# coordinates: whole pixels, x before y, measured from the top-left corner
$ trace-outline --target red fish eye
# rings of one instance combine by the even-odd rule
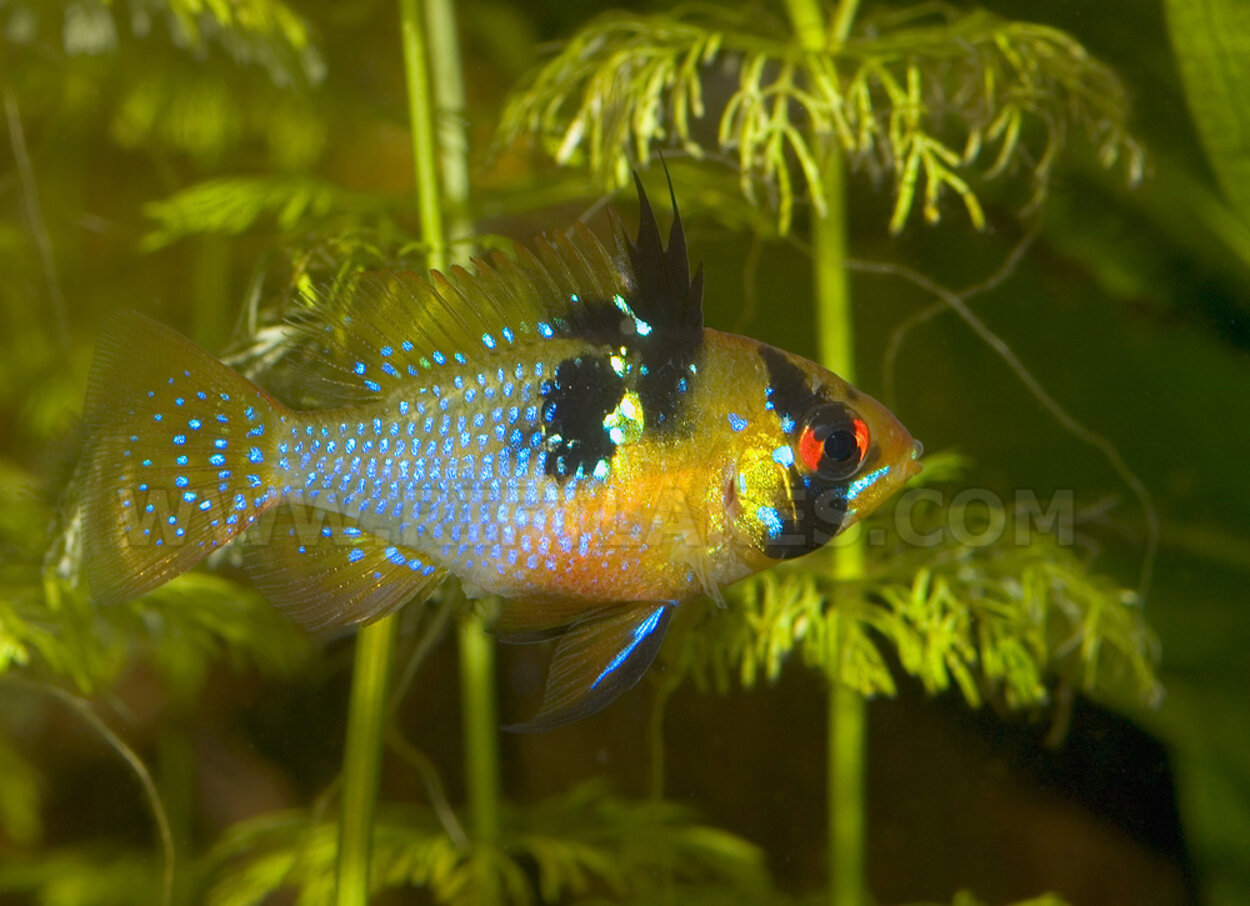
[[[866,456],[871,439],[868,425],[840,404],[831,404],[815,409],[808,417],[798,445],[799,458],[807,469],[825,479],[840,480],[848,478],[856,472]]]

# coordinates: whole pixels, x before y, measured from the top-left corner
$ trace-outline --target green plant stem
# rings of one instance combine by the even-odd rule
[[[469,182],[464,117],[465,95],[453,0],[428,0],[423,4],[426,34],[423,41],[417,0],[400,0],[415,168],[423,234],[431,250],[430,266],[443,269],[453,258],[462,263],[468,259],[468,246],[461,246],[456,256],[449,256],[442,213],[445,206],[450,213],[450,226],[455,240],[465,239],[473,228],[468,213]],[[463,719],[466,751],[466,784],[473,842],[479,854],[486,854],[498,844],[500,820],[500,777],[497,731],[494,647],[478,614],[466,614],[459,624],[459,646]],[[490,904],[499,899],[490,857],[477,859],[477,903]],[[458,589],[449,589],[448,594],[458,595]]]
[[[369,875],[372,831],[376,805],[384,730],[387,714],[387,694],[394,647],[396,618],[387,617],[360,630],[357,640],[350,701],[343,775],[343,798],[337,867],[336,906],[367,906],[369,899]]]
[[[344,770],[343,809],[339,843],[336,906],[364,906],[368,903],[372,829],[387,709],[389,678],[395,640],[395,617],[387,617],[361,630],[358,640],[350,706]],[[448,263],[439,184],[428,66],[422,20],[417,0],[400,0],[401,39],[409,107],[417,207],[431,267],[443,268]],[[455,46],[446,49],[454,55]]]
[[[825,43],[824,19],[820,4],[814,0],[786,0],[787,12],[796,35],[804,49],[815,51],[822,49]]]
[[[865,793],[866,706],[861,696],[843,685],[835,676],[830,685],[828,709],[828,793],[830,900],[835,906],[860,906],[866,901],[865,860]],[[822,362],[851,383],[855,380],[853,323],[845,264],[847,244],[845,214],[843,161],[832,150],[823,160],[823,187],[829,207],[825,217],[813,219],[813,243],[819,347]],[[865,553],[860,536],[840,543],[835,560],[835,578],[845,583],[863,578]]]
[[[468,791],[473,841],[480,857],[498,845],[500,791],[495,696],[494,643],[476,614],[466,614],[460,625],[459,640],[460,676],[466,751],[466,785]],[[484,904],[499,902],[499,892],[489,858],[478,858],[476,865],[478,889],[475,903]]]
[[[429,44],[433,94],[437,115],[435,120],[436,142],[442,182],[442,203],[449,216],[446,234],[460,251],[452,254],[453,262],[468,264],[469,250],[463,242],[472,235],[472,222],[468,208],[469,196],[468,139],[466,128],[466,94],[460,59],[454,0],[426,0],[424,5]]]
[[[860,0],[840,0],[835,10],[830,30],[830,46],[836,48],[844,43],[856,16]]]
[[[422,235],[428,247],[430,268],[445,269],[447,262],[446,243],[437,166],[438,162],[434,128],[435,116],[432,108],[429,69],[422,17],[418,0],[399,0],[403,54],[404,59],[417,203]]]
[[[865,858],[865,793],[866,708],[863,699],[831,676],[828,702],[827,807],[830,886],[829,895],[832,906],[862,906],[866,901]],[[822,363],[851,383],[854,379],[854,334],[846,267],[847,245],[845,214],[844,164],[833,146],[822,156],[822,187],[828,208],[824,218],[813,214],[813,260],[819,352]],[[796,34],[805,49],[818,52],[827,48],[822,12],[816,0],[787,0],[787,8]],[[864,576],[864,550],[861,539],[840,543],[835,562],[835,578],[851,582]],[[856,13],[858,0],[839,0],[829,35],[834,47],[844,40]]]
[[[473,841],[480,856],[476,863],[478,888],[475,902],[487,904],[499,901],[499,892],[489,852],[498,845],[500,822],[500,778],[496,700],[494,644],[477,613],[466,613],[460,622],[459,643],[463,721],[466,752],[466,783]],[[426,0],[424,5],[430,52],[429,58],[437,115],[435,119],[443,203],[448,212],[449,235],[457,241],[456,253],[449,257],[457,263],[466,264],[471,250],[463,241],[473,233],[469,209],[468,143],[464,123],[465,94],[453,0]]]

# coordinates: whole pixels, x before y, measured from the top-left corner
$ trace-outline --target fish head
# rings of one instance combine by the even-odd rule
[[[826,369],[799,356],[761,345],[758,353],[763,366],[751,430],[743,432],[734,454],[734,480],[728,492],[729,525],[743,562],[760,568],[816,550],[871,512],[921,470],[921,446],[885,406]]]

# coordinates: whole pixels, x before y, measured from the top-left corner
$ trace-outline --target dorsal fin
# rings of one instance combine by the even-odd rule
[[[702,307],[703,270],[701,264],[691,280],[684,231],[671,179],[668,183],[673,213],[667,248],[662,245],[658,223],[637,171],[634,177],[640,207],[638,237],[627,247],[636,284],[636,298],[631,302],[635,312],[646,321],[668,327],[701,330],[703,326]]]
[[[324,396],[344,401],[386,395],[396,384],[469,359],[499,355],[514,343],[556,337],[580,338],[596,344],[620,345],[626,318],[645,325],[650,344],[685,347],[697,345],[702,326],[701,303],[702,271],[690,281],[683,230],[675,209],[667,248],[663,247],[656,218],[639,180],[640,225],[637,238],[631,243],[618,225],[608,246],[580,222],[566,235],[543,236],[530,247],[517,245],[514,258],[497,251],[472,261],[472,271],[457,266],[425,277],[409,272],[376,272],[361,274],[339,293],[304,297],[307,317],[295,325],[303,338],[296,344],[318,364]]]

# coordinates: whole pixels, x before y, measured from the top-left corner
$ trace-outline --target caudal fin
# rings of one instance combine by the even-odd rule
[[[275,400],[185,337],[133,311],[115,319],[98,340],[83,412],[86,425],[83,570],[96,601],[113,604],[142,594],[183,572],[251,525],[261,513],[277,503],[280,493],[270,480],[273,437],[286,412]]]

